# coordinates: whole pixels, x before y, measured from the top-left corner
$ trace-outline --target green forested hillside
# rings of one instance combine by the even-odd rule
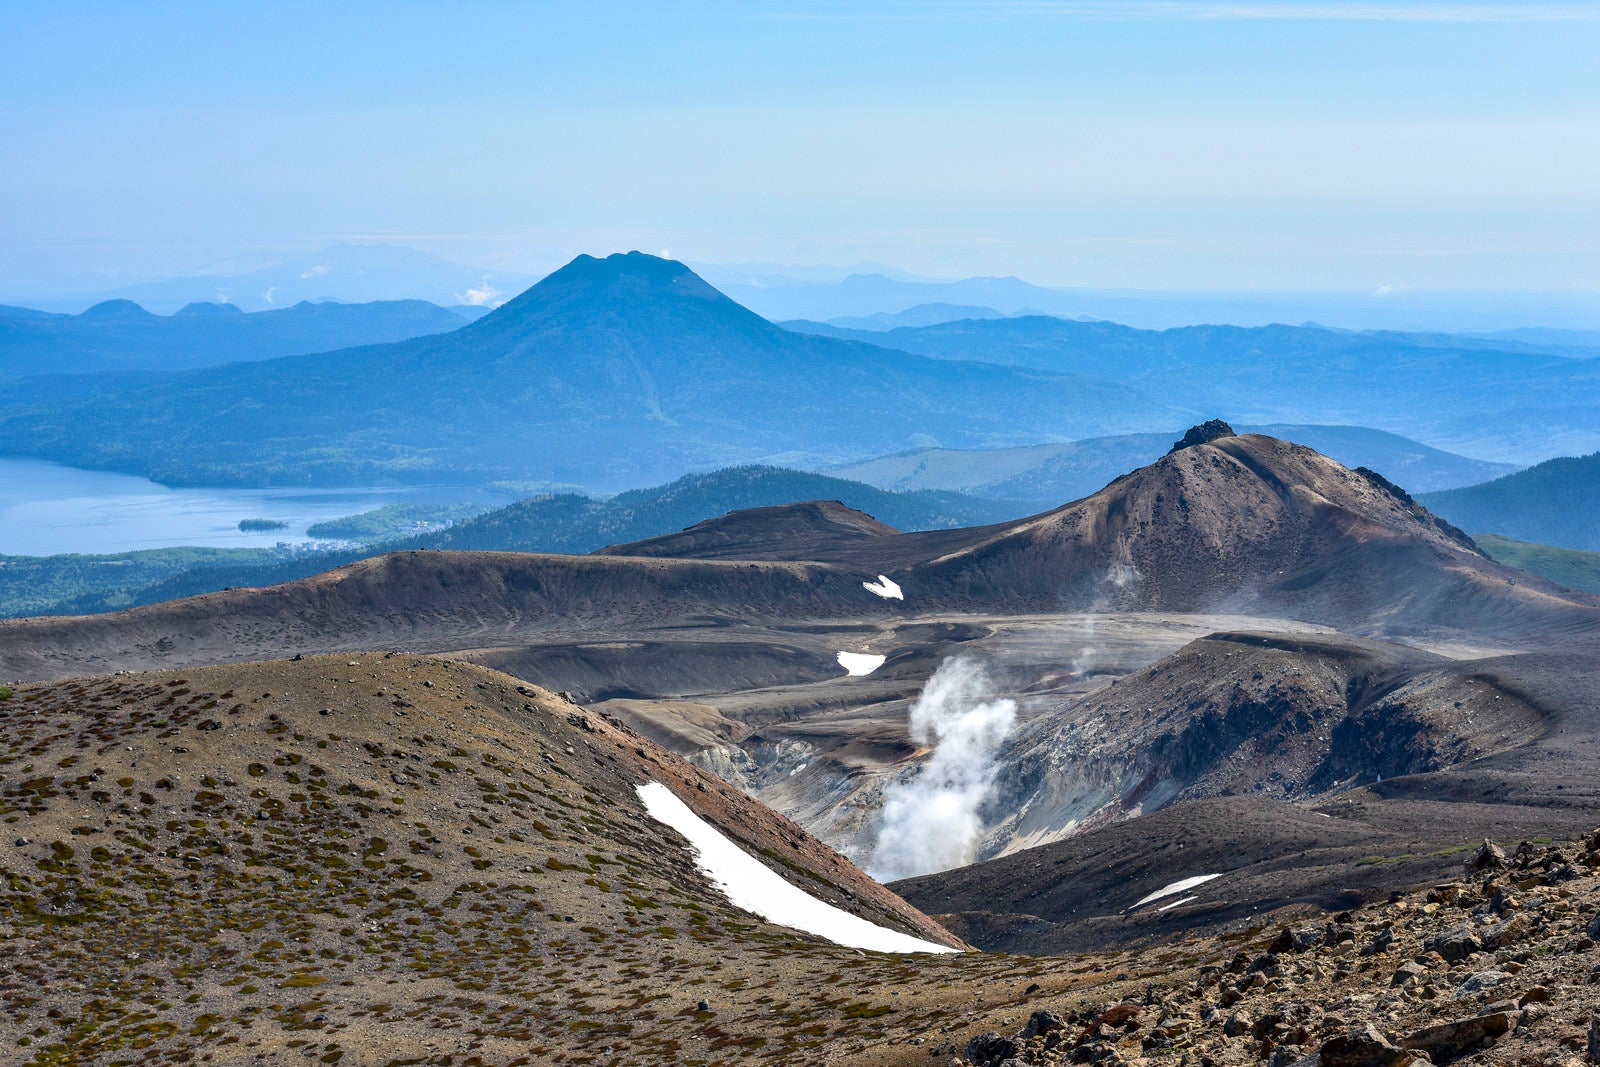
[[[1577,549],[1600,550],[1600,452],[1579,457],[1559,457],[1481,485],[1422,495],[1420,499],[1429,509],[1472,534],[1495,533],[1521,541]]]
[[[1483,551],[1497,562],[1524,570],[1571,589],[1600,593],[1600,553],[1518,541],[1492,534],[1479,534],[1473,539]]]
[[[182,547],[147,550],[111,555],[64,554],[46,557],[0,556],[0,617],[15,617],[39,614],[74,614],[117,609],[134,605],[148,587],[178,575],[195,574],[214,568],[221,570],[254,569],[292,563],[300,554],[273,548],[229,548]],[[215,586],[220,589],[231,583],[225,581]]]

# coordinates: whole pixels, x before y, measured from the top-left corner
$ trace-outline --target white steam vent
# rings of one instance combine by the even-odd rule
[[[636,789],[649,815],[686,837],[696,855],[697,865],[724,893],[732,905],[772,922],[823,937],[836,944],[882,952],[955,952],[952,948],[883,928],[817,899],[794,886],[742,850],[662,784],[649,781]]]
[[[885,575],[879,574],[876,582],[863,582],[863,587],[878,596],[887,599],[905,600],[901,586]]]
[[[1016,701],[996,697],[979,662],[959,656],[942,663],[910,711],[910,733],[914,742],[936,746],[927,763],[909,780],[896,781],[886,788],[876,844],[869,865],[870,874],[883,881],[946,870],[972,862],[984,829],[979,810],[993,793],[998,769],[994,755],[1016,722]]]

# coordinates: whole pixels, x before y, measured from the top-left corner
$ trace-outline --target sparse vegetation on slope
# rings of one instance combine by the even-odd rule
[[[1020,1034],[1009,1054],[1026,1063],[1242,1063],[1327,1050],[1369,1020],[1388,1038],[1453,1048],[1430,1024],[1478,1018],[1499,1062],[1556,1063],[1582,1047],[1594,1007],[1584,993],[1600,896],[1600,837],[1574,846],[1520,848],[1501,868],[1403,900],[1326,917],[1295,909],[1257,917],[1222,936],[1072,958],[874,955],[828,945],[731,909],[705,880],[675,834],[647,816],[631,791],[639,780],[663,780],[779,873],[844,907],[925,934],[933,928],[788,822],[590,711],[491,671],[405,654],[376,654],[29,685],[0,707],[0,922],[8,933],[0,989],[0,1039],[18,1064],[295,1061],[448,1067],[547,1063],[926,1064],[930,1055],[987,1063],[994,1033]]]
[[[0,1039],[29,1063],[308,1056],[323,1062],[544,1063],[559,1052],[609,1046],[626,1062],[762,1060],[783,1063],[884,1032],[877,1014],[848,1011],[872,981],[905,966],[903,957],[866,958],[734,911],[697,871],[678,837],[646,815],[632,789],[643,780],[665,781],[781,874],[850,911],[922,936],[948,937],[794,826],[645,741],[555,696],[483,669],[411,656],[366,656],[114,678],[25,689],[0,709],[0,812],[8,840],[0,856],[0,921],[9,932],[0,992]],[[864,974],[834,987],[798,978],[865,966]]]
[[[1523,570],[1568,588],[1600,594],[1600,552],[1596,552],[1523,542],[1493,534],[1479,534],[1473,539],[1485,553],[1497,562]]]

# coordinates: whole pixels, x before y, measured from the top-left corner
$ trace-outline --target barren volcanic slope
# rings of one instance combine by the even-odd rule
[[[854,1063],[884,1065],[967,1062],[1213,1064],[1292,1062],[1320,1048],[1324,1065],[1354,1043],[1385,1064],[1405,1063],[1390,1040],[1430,1051],[1433,1062],[1564,1063],[1595,1023],[1582,981],[1593,961],[1600,836],[1561,849],[1526,848],[1484,878],[1290,929],[1260,922],[1159,948],[1059,960],[962,954],[887,955],[831,946],[727,906],[672,831],[646,814],[635,787],[660,781],[788,881],[880,923],[942,940],[943,932],[785,820],[595,713],[481,668],[398,654],[285,661],[29,686],[0,703],[0,809],[8,841],[0,849],[0,922],[7,964],[0,972],[0,1039],[16,1064],[309,1062],[365,1065]]]
[[[0,993],[0,1042],[37,1062],[162,1062],[178,1048],[202,1049],[224,1061],[303,1056],[360,1062],[545,1062],[558,1050],[591,1049],[598,1062],[757,1058],[788,1063],[805,1048],[842,1050],[891,1009],[865,1000],[870,975],[890,977],[904,964],[888,957],[837,987],[816,976],[863,963],[861,955],[735,911],[698,870],[677,834],[645,814],[635,786],[660,781],[787,880],[869,921],[943,943],[958,943],[794,825],[641,738],[553,695],[479,668],[405,655],[368,655],[98,679],[24,689],[0,704],[0,807],[6,826],[0,911],[7,951]]]
[[[1527,647],[1587,636],[1600,624],[1599,600],[1500,566],[1385,481],[1348,470],[1309,449],[1258,435],[1224,437],[1186,447],[1084,499],[1031,519],[981,528],[900,534],[823,504],[738,514],[668,537],[615,547],[598,556],[412,552],[374,558],[281,587],[220,593],[105,616],[0,622],[0,677],[45,679],[96,670],[217,662],[311,651],[406,646],[424,651],[548,643],[550,635],[621,635],[702,618],[722,629],[743,624],[886,620],[927,613],[1040,614],[1080,611],[1227,612],[1303,620],[1370,635],[1422,635]],[[891,605],[860,587],[879,573],[892,575],[911,599]]]
[[[809,558],[892,575],[922,605],[960,611],[1158,610],[1172,612],[1248,612],[1319,622],[1366,634],[1455,632],[1530,645],[1592,631],[1600,621],[1600,601],[1492,563],[1462,534],[1415,503],[1404,491],[1371,472],[1352,471],[1308,448],[1261,435],[1235,436],[1219,423],[1214,435],[1200,434],[1156,463],[1117,479],[1094,495],[1033,518],[976,529],[808,541]],[[782,542],[750,532],[751,517],[739,515],[667,537],[611,547],[607,553],[758,559],[787,558]]]
[[[1455,662],[1402,647],[1332,635],[1217,634],[1023,726],[1007,743],[984,855],[1001,859],[900,884],[923,908],[964,913],[957,927],[982,947],[1013,951],[1058,951],[1118,944],[1184,929],[1207,928],[1298,903],[1334,910],[1449,874],[1460,853],[1488,835],[1501,839],[1577,833],[1600,818],[1600,704],[1578,681],[1596,670],[1594,655],[1528,655]],[[1163,884],[1203,874],[1220,878],[1171,898],[1166,909],[1127,910]]]

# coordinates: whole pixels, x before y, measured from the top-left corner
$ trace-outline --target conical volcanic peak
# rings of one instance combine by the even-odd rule
[[[479,335],[498,335],[539,329],[547,323],[559,322],[564,328],[585,325],[638,329],[654,318],[667,317],[683,321],[716,322],[741,330],[777,331],[777,327],[732,301],[682,263],[635,251],[599,258],[583,253],[469,328]]]
[[[111,299],[96,304],[82,312],[79,318],[93,320],[110,320],[114,319],[143,321],[155,318],[149,311],[134,301],[123,299]]]

